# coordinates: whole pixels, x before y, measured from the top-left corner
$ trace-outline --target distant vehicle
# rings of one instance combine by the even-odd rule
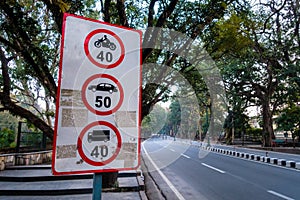
[[[96,141],[102,141],[106,142],[110,140],[110,131],[108,130],[93,130],[93,132],[89,132],[88,134],[88,138],[87,139],[89,143]]]
[[[92,92],[99,91],[106,91],[110,93],[116,92],[118,91],[117,87],[113,86],[112,84],[106,83],[101,83],[97,85],[90,85],[88,88],[88,89],[94,91]]]

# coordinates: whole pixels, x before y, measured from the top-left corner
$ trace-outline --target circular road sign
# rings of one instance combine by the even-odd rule
[[[120,133],[116,127],[108,122],[104,121],[95,121],[86,126],[81,132],[78,138],[77,145],[78,152],[82,159],[87,163],[94,166],[101,166],[106,165],[115,160],[118,155],[120,151],[122,142]]]
[[[93,113],[97,115],[109,115],[117,111],[121,106],[123,102],[124,96],[124,91],[122,86],[118,80],[114,77],[110,75],[106,74],[95,74],[87,79],[84,83],[82,87],[81,93],[83,102],[87,109]]]
[[[84,43],[84,47],[85,53],[89,60],[95,65],[102,68],[112,68],[116,67],[123,61],[125,54],[125,50],[124,45],[120,37],[113,32],[109,30],[105,29],[96,29],[88,34],[85,39]]]

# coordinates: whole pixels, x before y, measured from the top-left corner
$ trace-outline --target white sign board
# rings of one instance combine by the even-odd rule
[[[140,162],[140,127],[141,99],[141,32],[69,14],[64,14],[63,31],[61,46],[61,57],[58,90],[56,115],[52,167],[54,175],[65,174],[88,173],[136,169]]]

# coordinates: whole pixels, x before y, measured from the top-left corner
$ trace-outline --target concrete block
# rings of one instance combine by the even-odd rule
[[[286,165],[287,167],[296,168],[296,162],[294,161],[287,161]]]
[[[297,162],[295,168],[300,169],[300,162]]]
[[[278,159],[276,158],[270,158],[270,163],[275,164],[277,165],[278,163]]]
[[[259,155],[255,155],[255,159],[256,161],[260,161],[261,160],[261,156]]]
[[[1,160],[0,163],[0,171],[3,171],[5,168],[5,164],[4,160]]]
[[[286,160],[284,159],[279,159],[278,161],[278,165],[285,166],[286,166]]]

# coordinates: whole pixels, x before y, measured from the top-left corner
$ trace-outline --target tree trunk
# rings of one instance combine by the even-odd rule
[[[271,111],[269,102],[268,100],[264,100],[266,101],[262,102],[263,127],[263,146],[270,147],[272,144],[272,139],[275,138],[273,127],[272,111]]]
[[[111,188],[116,186],[116,184],[118,176],[118,171],[114,171],[116,172],[111,172],[103,173],[102,176],[102,188]]]

